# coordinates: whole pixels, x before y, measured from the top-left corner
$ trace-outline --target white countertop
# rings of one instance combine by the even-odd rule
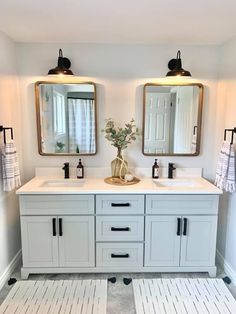
[[[103,178],[86,178],[81,181],[78,179],[64,179],[58,176],[37,176],[17,190],[16,194],[22,195],[27,194],[222,194],[222,191],[208,181],[202,178],[191,177],[172,179],[159,179],[155,182],[152,178],[139,178],[141,179],[139,183],[132,185],[120,186],[112,185],[105,183]],[[80,182],[82,186],[79,186]]]

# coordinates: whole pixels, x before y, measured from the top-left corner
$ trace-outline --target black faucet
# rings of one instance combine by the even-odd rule
[[[67,179],[69,178],[69,162],[65,162],[67,163],[64,163],[64,167],[62,168],[64,171],[64,178]]]
[[[168,163],[168,177],[169,179],[173,179],[173,171],[177,168],[174,167],[174,163]]]

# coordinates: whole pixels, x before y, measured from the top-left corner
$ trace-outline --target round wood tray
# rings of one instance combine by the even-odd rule
[[[133,181],[129,181],[125,182],[123,181],[118,177],[108,177],[103,180],[108,184],[120,186],[123,186],[136,184],[140,182],[140,181],[141,180],[136,177],[134,177]]]

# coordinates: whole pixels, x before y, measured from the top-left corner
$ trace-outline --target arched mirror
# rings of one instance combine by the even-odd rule
[[[153,84],[149,83],[144,86],[143,119],[143,155],[159,156],[163,155],[170,156],[176,155],[185,156],[194,156],[199,155],[200,149],[201,121],[203,101],[203,85],[198,83],[186,84]]]
[[[95,84],[91,82],[84,82],[80,83],[76,82],[68,83],[39,81],[35,83],[35,92],[37,119],[38,143],[39,153],[42,155],[92,155],[96,154],[96,91]]]

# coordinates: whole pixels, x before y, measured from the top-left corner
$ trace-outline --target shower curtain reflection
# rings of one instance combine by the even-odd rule
[[[95,111],[94,100],[89,99],[68,98],[68,131],[69,153],[75,153],[86,154],[95,152]]]

